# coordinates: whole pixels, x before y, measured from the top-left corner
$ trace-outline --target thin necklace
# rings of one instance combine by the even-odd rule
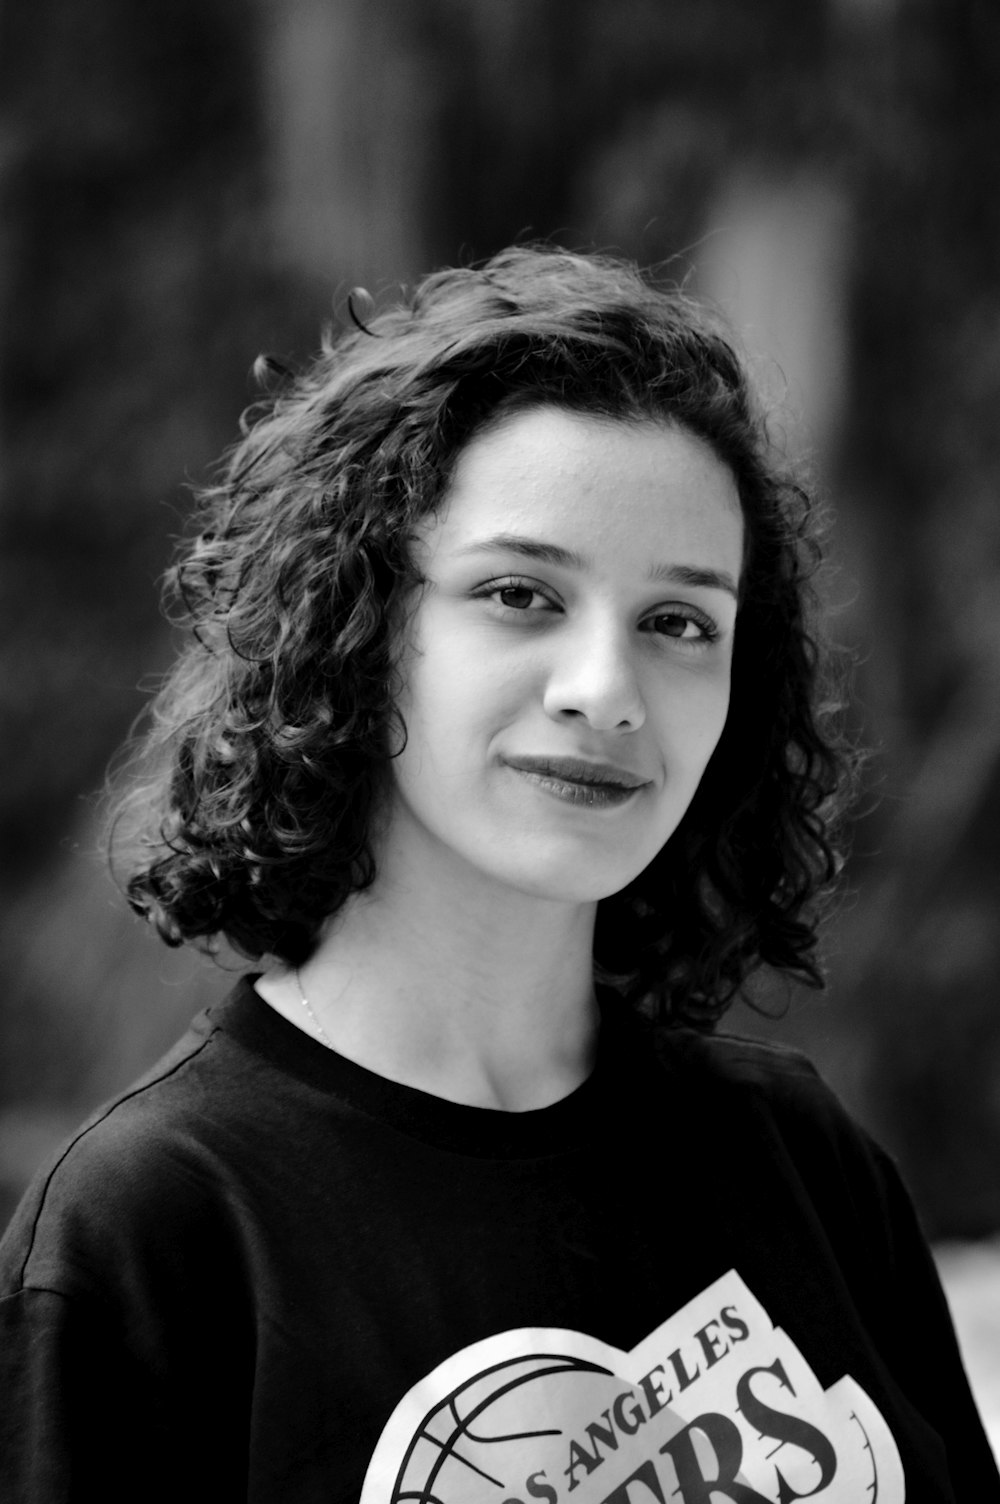
[[[301,1002],[305,1009],[319,1038],[329,1049],[334,1050],[334,1046],[315,1013],[305,993],[297,966],[294,971]]]

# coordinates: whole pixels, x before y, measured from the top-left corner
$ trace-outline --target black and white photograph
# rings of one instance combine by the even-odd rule
[[[988,0],[22,0],[0,5],[0,735],[0,1502],[41,1504],[1000,1504],[1000,7]]]

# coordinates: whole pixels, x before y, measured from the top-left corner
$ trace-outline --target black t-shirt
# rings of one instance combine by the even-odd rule
[[[848,1117],[802,1056],[755,1042],[647,1027],[605,1006],[596,1070],[576,1092],[550,1107],[517,1114],[457,1105],[384,1079],[320,1045],[266,1006],[246,979],[135,1086],[95,1116],[29,1190],[0,1248],[0,1498],[26,1504],[73,1500],[296,1504],[752,1504],[808,1498],[826,1504],[1000,1501],[1000,1481],[969,1392],[934,1267],[892,1163]]]

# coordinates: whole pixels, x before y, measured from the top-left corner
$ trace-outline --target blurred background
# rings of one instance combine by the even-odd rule
[[[829,926],[827,994],[768,995],[786,1014],[776,1025],[742,1007],[734,1023],[805,1046],[857,1114],[898,1155],[944,1267],[973,1269],[983,1291],[997,1268],[1000,1175],[1000,8],[991,0],[424,0],[8,0],[0,8],[0,301],[2,308],[2,874],[0,878],[0,1226],[40,1158],[103,1097],[130,1081],[229,980],[197,955],[168,953],[124,911],[98,856],[103,772],[172,652],[157,591],[194,484],[236,432],[257,353],[307,356],[355,283],[384,300],[426,269],[484,256],[517,238],[546,238],[668,264],[730,316],[779,414],[777,435],[810,470],[832,509],[832,566],[823,584],[831,632],[857,656],[854,720],[874,752],[848,873],[849,891]]]

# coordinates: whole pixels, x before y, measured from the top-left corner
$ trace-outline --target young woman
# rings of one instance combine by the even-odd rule
[[[931,1260],[893,1167],[797,1055],[713,1031],[733,995],[762,963],[816,982],[814,899],[837,870],[832,831],[850,761],[817,705],[824,684],[806,607],[813,556],[807,498],[778,472],[738,359],[704,313],[613,260],[521,249],[425,280],[411,301],[337,341],[257,415],[210,490],[175,579],[192,624],[191,642],[156,705],[147,773],[130,804],[139,823],[127,893],[168,943],[228,941],[259,964],[141,1081],[94,1117],[29,1191],[2,1247],[3,1498],[20,1501],[143,1499],[345,1504],[602,1504],[983,1501],[1000,1493]]]

